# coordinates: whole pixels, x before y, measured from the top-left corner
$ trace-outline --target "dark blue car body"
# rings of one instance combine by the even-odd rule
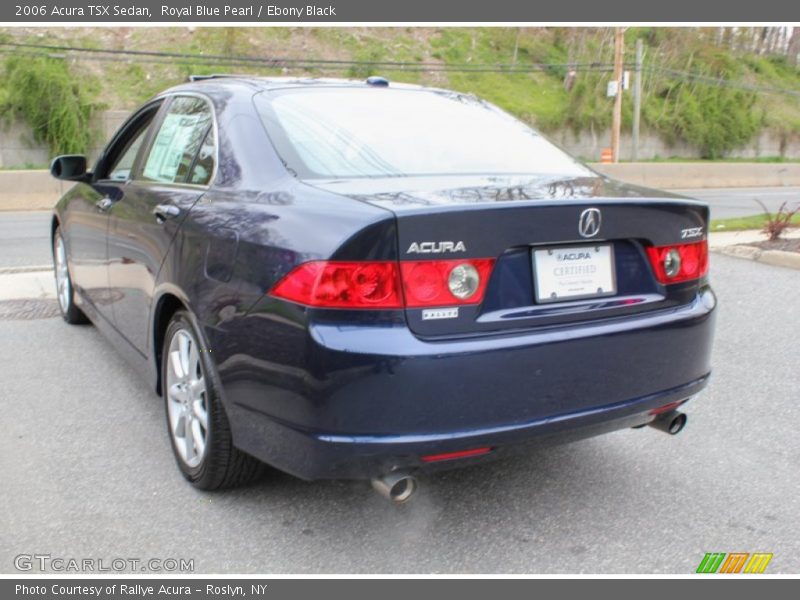
[[[693,397],[708,383],[716,301],[706,277],[669,285],[658,283],[645,248],[681,243],[685,231],[708,232],[708,206],[669,194],[619,183],[597,174],[568,179],[548,175],[488,177],[478,173],[456,178],[397,178],[311,182],[296,177],[278,155],[253,105],[253,96],[288,87],[367,86],[363,83],[211,78],[170,89],[147,110],[162,111],[172,97],[184,95],[206,99],[214,108],[218,167],[208,186],[151,183],[132,178],[124,182],[90,179],[78,183],[57,203],[53,226],[64,230],[78,306],[159,392],[164,329],[173,311],[183,307],[193,315],[216,370],[235,446],[266,463],[304,479],[372,477],[395,469],[437,468],[471,464],[541,444],[573,440],[652,422],[659,409]],[[311,261],[403,261],[420,257],[407,253],[415,242],[463,241],[467,252],[438,258],[492,258],[496,261],[481,304],[462,306],[458,318],[423,321],[421,308],[374,310],[314,308],[273,296],[269,291],[298,265]],[[615,295],[560,303],[536,303],[530,249],[587,243],[576,232],[582,212],[591,207],[603,213],[599,241],[614,243]],[[421,457],[488,447],[481,456],[428,463]],[[152,211],[167,204],[176,207],[177,218],[156,219]]]

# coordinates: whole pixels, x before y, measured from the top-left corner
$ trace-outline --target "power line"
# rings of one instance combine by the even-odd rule
[[[643,70],[647,72],[659,73],[667,77],[675,79],[680,79],[722,87],[732,88],[755,92],[781,94],[800,96],[800,90],[785,88],[780,88],[759,86],[701,74],[679,71],[662,67],[645,67]]]
[[[561,71],[612,73],[613,63],[529,63],[525,64],[495,63],[451,63],[447,64],[415,61],[374,61],[327,59],[303,59],[284,57],[262,57],[243,55],[194,54],[190,53],[135,50],[102,49],[60,45],[13,42],[0,42],[0,53],[9,55],[32,56],[44,56],[63,59],[67,58],[100,62],[152,64],[165,64],[190,67],[207,66],[243,67],[269,69],[292,69],[308,71],[336,72],[355,67],[382,68],[407,72],[435,72],[521,74]],[[754,92],[800,96],[800,90],[755,85],[712,76],[656,66],[644,66],[643,72],[673,79]],[[630,70],[634,65],[625,64],[623,68]]]
[[[0,53],[8,55],[32,57],[45,57],[57,59],[69,59],[111,63],[161,64],[192,67],[209,66],[244,67],[254,69],[289,69],[309,71],[334,72],[339,73],[349,67],[368,67],[377,68],[381,66],[375,63],[343,62],[339,64],[320,64],[312,60],[293,62],[285,65],[277,59],[268,59],[261,63],[241,62],[236,59],[219,59],[209,60],[201,56],[197,56],[191,60],[150,57],[142,57],[135,60],[110,56],[94,56],[84,55],[78,56],[68,53],[46,53],[0,48]],[[547,71],[555,66],[544,68],[528,68],[524,67],[501,69],[491,66],[478,66],[468,69],[443,66],[420,66],[413,62],[386,68],[386,70],[413,72],[501,73],[506,74],[528,74]],[[583,71],[610,71],[611,67],[584,68]]]
[[[135,50],[100,49],[94,48],[41,44],[9,42],[0,42],[0,45],[15,48],[38,49],[59,52],[72,53],[165,58],[170,59],[188,59],[192,61],[211,62],[215,64],[232,63],[251,63],[255,65],[268,65],[276,67],[303,65],[328,65],[338,67],[362,66],[395,68],[405,70],[412,68],[418,70],[450,70],[467,72],[472,71],[483,72],[489,69],[500,72],[533,72],[557,69],[581,69],[594,70],[613,69],[613,63],[528,63],[524,65],[505,63],[451,63],[447,64],[416,61],[374,61],[323,59],[300,59],[284,57],[261,57],[246,55],[231,55],[199,54]]]

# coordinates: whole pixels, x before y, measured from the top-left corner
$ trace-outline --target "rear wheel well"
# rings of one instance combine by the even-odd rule
[[[185,308],[184,304],[175,296],[171,294],[166,294],[159,299],[154,318],[153,337],[154,346],[153,347],[156,360],[157,373],[156,382],[156,392],[161,395],[162,389],[162,357],[164,338],[167,328],[173,316],[177,311]]]

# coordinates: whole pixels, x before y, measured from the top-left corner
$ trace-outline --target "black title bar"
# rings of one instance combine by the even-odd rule
[[[552,2],[540,0],[396,0],[332,0],[320,2],[229,0],[220,3],[215,0],[123,0],[119,1],[87,0],[13,0],[0,6],[0,19],[7,23],[31,24],[88,23],[94,24],[113,23],[208,23],[215,22],[265,24],[342,23],[346,22],[403,24],[408,23],[499,23],[506,22],[621,23],[660,22],[686,23],[789,22],[799,19],[796,3],[783,0],[761,0],[757,2],[733,0],[721,3],[717,0],[671,0],[667,2],[643,2],[639,0],[571,0],[564,2]]]

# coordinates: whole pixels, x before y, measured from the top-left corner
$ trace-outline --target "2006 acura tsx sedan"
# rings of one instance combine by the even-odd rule
[[[90,172],[84,156],[58,156],[51,166],[53,176],[77,182],[57,204],[51,225],[58,298],[66,322],[92,321],[164,399],[168,431],[179,469],[195,487],[213,489],[251,481],[266,463],[303,479],[363,478],[398,503],[414,494],[418,471],[474,464],[536,447],[648,424],[676,434],[687,420],[678,408],[708,383],[716,299],[707,280],[707,205],[665,193],[615,182],[572,159],[533,130],[486,102],[461,93],[395,84],[376,76],[365,81],[203,76],[163,92],[134,113],[112,139]]]

